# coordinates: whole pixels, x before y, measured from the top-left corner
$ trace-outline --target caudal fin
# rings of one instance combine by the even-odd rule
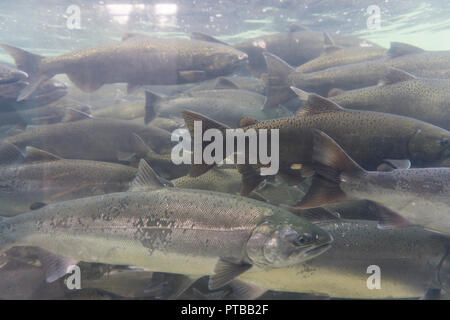
[[[288,77],[291,73],[296,72],[296,70],[280,58],[274,55],[267,52],[263,53],[267,65],[268,73],[266,80],[267,87],[266,92],[267,99],[264,105],[263,109],[267,109],[275,107],[282,103],[283,103],[296,96],[290,89],[290,85]]]
[[[182,111],[186,126],[190,133],[195,149],[195,143],[196,139],[195,134],[198,133],[194,131],[195,126],[195,122],[201,122],[201,132],[200,141],[202,142],[201,149],[203,155],[203,149],[207,146],[203,142],[203,134],[206,130],[211,129],[217,129],[222,132],[224,137],[226,137],[225,130],[231,128],[226,125],[211,119],[205,116],[195,112],[188,110]],[[190,173],[189,171],[190,176],[195,177],[199,176],[206,172],[214,166],[214,164],[205,164],[207,163],[196,164],[194,163],[191,168]],[[226,155],[223,156],[226,157]]]
[[[18,96],[17,101],[22,101],[29,97],[38,87],[41,83],[51,78],[51,76],[41,75],[39,71],[39,66],[41,61],[44,57],[7,44],[0,43],[0,46],[10,54],[14,58],[16,65],[19,69],[28,73],[29,77],[29,85],[22,90]]]
[[[312,184],[308,192],[295,208],[300,209],[304,209],[317,207],[337,202],[348,200],[349,198],[340,187],[342,180],[341,174],[344,173],[349,176],[359,175],[365,172],[356,162],[349,157],[346,153],[334,140],[324,133],[313,128],[314,147],[313,148],[313,163],[316,174],[313,178]]]
[[[161,96],[158,95],[150,91],[146,90],[145,93],[145,119],[144,117],[145,124],[147,124],[153,120],[157,114],[156,110],[155,109],[155,105],[161,100]]]

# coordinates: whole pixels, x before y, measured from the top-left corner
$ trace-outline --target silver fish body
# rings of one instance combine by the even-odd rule
[[[332,240],[329,234],[312,224],[276,207],[253,200],[231,195],[204,191],[179,189],[161,189],[154,191],[135,191],[110,194],[51,204],[35,211],[6,219],[0,225],[0,242],[3,250],[19,245],[33,245],[75,261],[96,262],[121,265],[131,265],[152,271],[198,275],[213,274],[215,264],[220,257],[232,263],[245,263],[262,268],[279,267],[301,262],[314,257],[328,249]]]

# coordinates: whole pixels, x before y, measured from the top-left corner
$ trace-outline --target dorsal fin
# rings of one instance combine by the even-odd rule
[[[250,117],[245,117],[240,120],[239,127],[245,127],[253,125],[259,122],[255,119]]]
[[[409,44],[398,42],[391,42],[391,44],[390,48],[387,53],[391,58],[393,58],[405,55],[425,52],[425,50],[421,48]]]
[[[25,149],[25,162],[30,163],[28,162],[49,161],[53,161],[62,160],[62,158],[49,152],[36,148],[32,146],[27,146]]]
[[[305,27],[301,25],[297,24],[290,24],[289,27],[289,32],[293,33],[294,32],[304,31],[308,31],[308,28]]]
[[[146,190],[159,189],[165,186],[159,177],[155,172],[148,164],[144,159],[140,159],[139,165],[137,173],[135,178],[131,184],[130,191],[142,191]]]
[[[394,84],[400,82],[417,79],[417,77],[403,70],[392,67],[390,67],[387,72],[381,80],[380,79],[379,85],[385,85]]]
[[[64,118],[60,121],[63,122],[70,122],[88,119],[92,119],[93,117],[87,112],[77,109],[69,107],[70,108],[66,108],[66,112]]]
[[[193,40],[199,40],[208,42],[217,43],[225,45],[229,45],[228,44],[224,42],[219,40],[214,37],[201,32],[192,32],[190,38]]]
[[[305,101],[305,106],[301,110],[297,112],[297,115],[307,116],[317,114],[328,112],[334,112],[343,110],[344,109],[332,101],[328,99],[314,93],[309,93],[294,87],[290,87],[297,95],[302,101]]]
[[[214,85],[214,89],[239,89],[239,87],[232,81],[228,79],[223,77],[220,77],[216,79]]]
[[[325,32],[323,33],[324,39],[324,45],[327,46],[335,46],[335,43],[327,32]]]

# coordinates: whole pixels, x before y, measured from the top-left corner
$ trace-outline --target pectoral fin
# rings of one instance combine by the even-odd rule
[[[232,294],[232,298],[239,300],[254,300],[258,298],[264,294],[267,290],[259,287],[255,285],[239,280],[234,280],[229,283],[229,284],[233,291]]]
[[[239,264],[233,263],[226,260],[220,258],[215,267],[214,271],[214,275],[210,276],[208,287],[211,290],[215,290],[220,288],[231,282],[234,279],[248,270],[252,267],[252,265],[243,263]]]
[[[39,249],[38,253],[38,257],[45,271],[46,281],[49,283],[53,282],[62,277],[68,273],[70,267],[74,266],[77,262],[69,258],[62,256],[58,255],[43,249]]]

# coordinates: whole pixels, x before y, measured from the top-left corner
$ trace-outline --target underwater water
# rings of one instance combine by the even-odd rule
[[[144,1],[20,0],[0,2],[0,299],[377,299],[449,299],[450,287],[450,45],[450,1],[341,0],[254,0],[234,1],[188,0]]]

